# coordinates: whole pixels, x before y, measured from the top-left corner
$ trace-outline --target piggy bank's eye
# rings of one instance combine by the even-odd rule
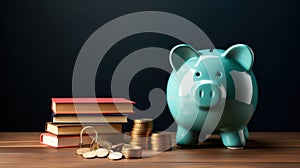
[[[200,77],[201,76],[201,72],[196,72],[195,75],[196,77]]]
[[[222,73],[220,72],[216,72],[216,76],[220,78],[222,75]]]

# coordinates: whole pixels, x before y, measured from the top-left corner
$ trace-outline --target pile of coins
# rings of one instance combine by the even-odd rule
[[[162,151],[167,151],[172,149],[172,143],[171,134],[168,132],[162,132],[158,133],[152,133],[151,140],[152,150],[157,151],[164,152]]]
[[[96,149],[88,148],[80,148],[76,150],[76,154],[81,156],[86,159],[99,158],[106,158],[106,157],[111,160],[119,160],[123,158],[123,156],[127,159],[137,158],[141,158],[142,156],[142,148],[138,146],[127,144],[119,143],[121,144],[114,145],[111,150],[102,147]],[[121,147],[121,151],[118,150],[120,149],[117,149]],[[113,148],[115,151],[112,150]]]
[[[149,119],[143,118],[145,119],[138,119],[134,120],[134,124],[131,133],[131,139],[130,144],[132,145],[139,146],[144,150],[150,150],[151,148],[151,135],[153,127],[153,119]]]
[[[86,159],[99,158],[106,158],[106,157],[111,160],[118,160],[122,158],[123,156],[123,154],[119,152],[114,152],[112,149],[111,151],[112,145],[111,143],[112,142],[99,140],[98,142],[92,141],[89,148],[87,147],[83,147],[76,150],[76,154],[81,156]]]
[[[122,154],[123,154],[125,158],[141,158],[142,156],[142,148],[138,146],[126,144],[124,144],[122,148]]]
[[[122,158],[123,156],[123,154],[119,152],[115,152],[111,150],[109,150],[105,148],[99,148],[95,150],[91,150],[90,148],[78,148],[76,152],[77,155],[81,155],[82,157],[86,159],[99,158],[104,158],[106,157],[111,160],[118,160]]]
[[[102,140],[96,136],[89,145],[89,147],[83,147],[82,140],[79,145],[80,147],[76,152],[77,155],[81,155],[82,157],[87,159],[96,158],[107,158],[111,160],[118,160],[124,158],[128,159],[133,158],[142,158],[142,150],[150,150],[145,152],[154,152],[152,151],[160,152],[172,150],[172,144],[171,133],[167,132],[162,132],[152,133],[153,125],[153,119],[142,118],[144,119],[138,119],[134,120],[134,124],[131,133],[131,139],[130,144],[119,143],[113,146],[111,142]]]

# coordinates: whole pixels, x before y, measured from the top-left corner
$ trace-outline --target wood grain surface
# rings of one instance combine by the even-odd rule
[[[76,148],[56,149],[39,144],[39,138],[40,132],[0,132],[0,167],[49,167],[56,168],[60,167],[64,168],[73,167],[75,168],[80,167],[88,168],[97,167],[140,167],[144,168],[153,167],[163,168],[168,167],[184,168],[209,167],[270,167],[274,168],[281,167],[300,167],[300,132],[250,132],[250,140],[248,140],[246,148],[242,150],[229,150],[222,145],[220,137],[216,135],[211,136],[206,142],[199,143],[198,148],[188,149],[184,149],[174,146],[173,150],[155,154],[147,152],[144,153],[150,155],[139,159],[124,159],[116,161],[112,161],[105,158],[85,159],[75,154]]]

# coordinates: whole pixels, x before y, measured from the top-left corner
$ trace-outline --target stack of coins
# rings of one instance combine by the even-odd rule
[[[144,150],[150,150],[151,148],[151,141],[150,137],[152,132],[153,124],[153,119],[149,119],[143,118],[145,119],[138,119],[134,120],[134,124],[131,133],[131,139],[130,144],[133,145],[139,146]]]
[[[142,156],[142,148],[138,146],[126,144],[124,144],[122,148],[122,154],[123,154],[125,158],[141,158]]]
[[[168,132],[162,132],[158,133],[152,133],[151,140],[152,150],[157,151],[167,151],[172,149],[172,143],[171,134]]]

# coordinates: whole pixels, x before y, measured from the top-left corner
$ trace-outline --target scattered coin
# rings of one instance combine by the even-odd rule
[[[80,148],[76,150],[76,154],[79,155],[81,155],[85,153],[90,151],[90,148]]]
[[[112,152],[108,155],[108,159],[113,160],[118,160],[122,158],[123,156],[123,154],[119,152]]]
[[[96,157],[96,151],[91,151],[87,152],[83,154],[82,153],[83,158],[90,159]]]
[[[105,148],[100,148],[96,150],[96,156],[101,158],[105,157],[109,154],[109,150]]]

